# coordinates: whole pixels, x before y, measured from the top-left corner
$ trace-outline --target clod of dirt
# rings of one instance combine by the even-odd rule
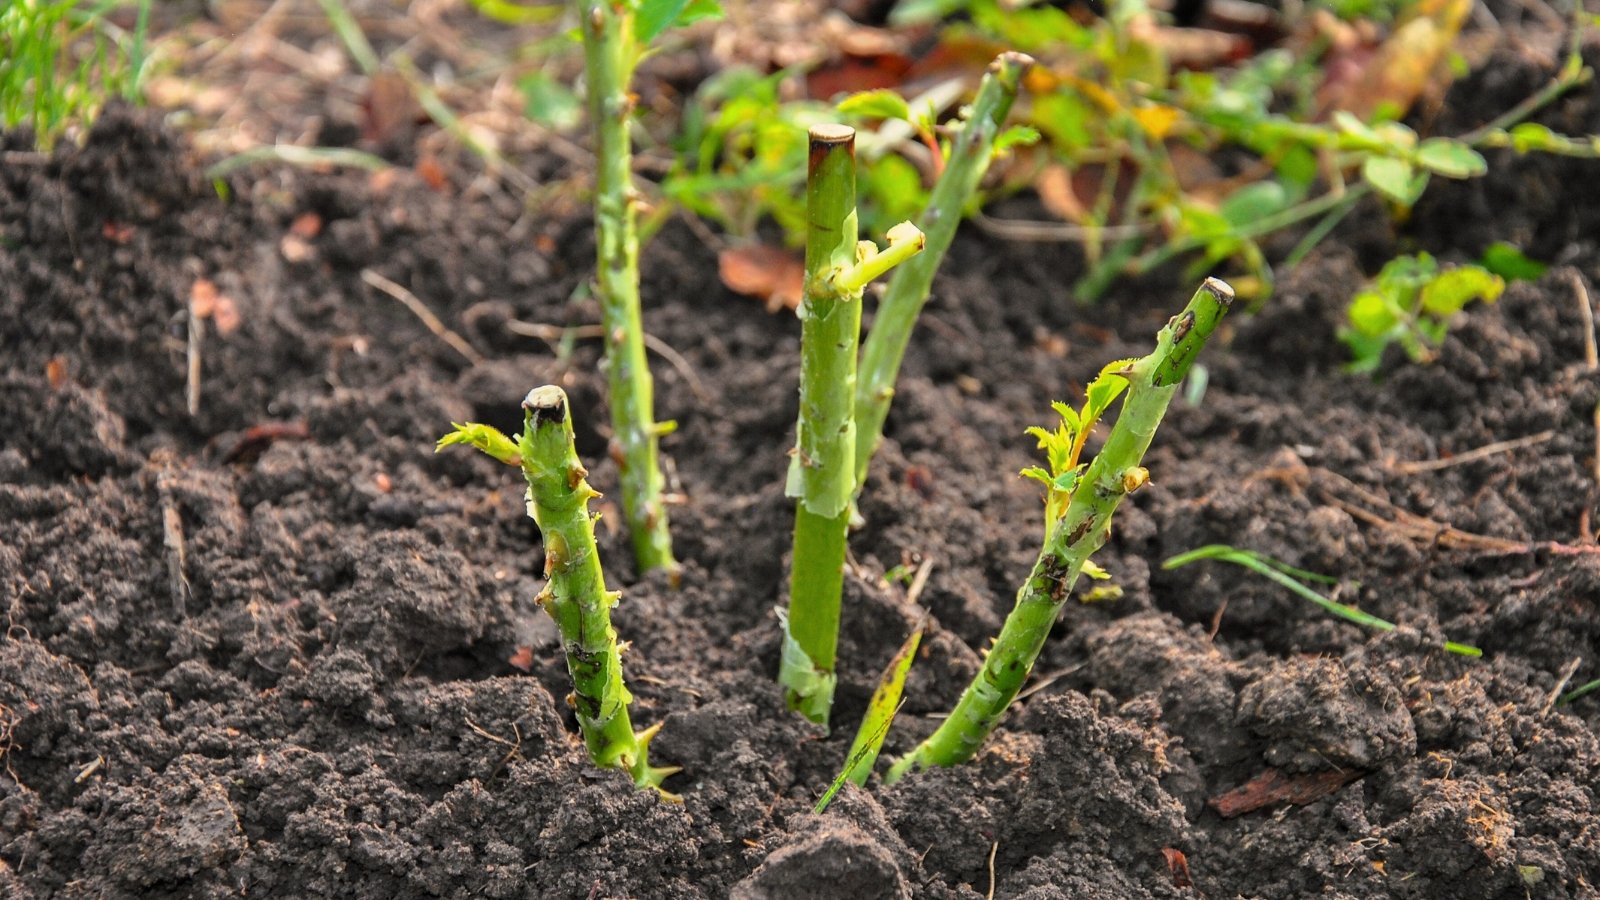
[[[735,885],[730,895],[735,900],[806,900],[825,895],[873,900],[910,900],[911,889],[888,851],[854,825],[819,818],[814,829],[801,830],[801,836],[777,849],[747,878]]]

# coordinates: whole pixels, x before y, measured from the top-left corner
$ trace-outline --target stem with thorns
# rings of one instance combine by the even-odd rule
[[[438,449],[457,444],[470,445],[503,462],[520,465],[528,484],[528,512],[538,526],[544,541],[547,584],[535,600],[557,623],[574,686],[573,703],[586,748],[597,767],[626,769],[637,785],[661,790],[662,780],[679,769],[648,764],[648,744],[661,725],[634,732],[628,710],[632,698],[624,683],[616,633],[611,624],[610,611],[622,594],[607,589],[595,540],[589,502],[601,495],[586,482],[587,472],[576,456],[568,401],[563,389],[549,384],[532,390],[523,402],[526,426],[516,442],[487,425],[464,424],[438,442]]]
[[[658,462],[657,447],[662,430],[654,420],[652,377],[648,368],[640,310],[637,218],[638,196],[632,184],[629,122],[634,102],[628,88],[639,53],[634,36],[633,5],[605,0],[578,0],[584,50],[589,113],[594,131],[597,162],[595,213],[599,299],[605,331],[606,361],[616,458],[619,464],[623,507],[640,570],[664,569],[676,576],[679,567],[672,554],[667,514],[662,500],[664,481]]]
[[[1015,99],[1022,76],[1035,61],[1019,52],[1006,52],[995,59],[982,80],[969,115],[953,145],[947,163],[928,200],[921,225],[927,236],[927,251],[894,272],[862,350],[856,400],[855,494],[861,492],[872,458],[881,443],[883,427],[891,403],[898,374],[914,325],[928,298],[935,275],[953,239],[965,205],[973,195],[992,161],[995,139]]]
[[[873,279],[922,250],[923,234],[907,222],[889,230],[889,246],[880,251],[870,242],[858,242],[853,128],[829,123],[811,128],[807,189],[808,224],[805,290],[798,312],[802,322],[802,359],[797,440],[786,484],[786,495],[798,499],[787,618],[779,674],[789,706],[817,723],[827,724],[835,680],[834,670],[850,502],[854,491],[854,397],[863,287]]]
[[[1128,383],[1122,410],[1102,450],[1076,481],[1066,514],[1052,527],[1030,575],[1018,593],[1016,602],[980,671],[938,730],[892,766],[885,781],[893,782],[914,769],[961,764],[973,756],[1021,688],[1087,560],[1108,539],[1111,517],[1122,499],[1148,477],[1140,463],[1182,379],[1233,299],[1233,289],[1217,279],[1207,279],[1183,311],[1158,333],[1156,350],[1118,372]]]

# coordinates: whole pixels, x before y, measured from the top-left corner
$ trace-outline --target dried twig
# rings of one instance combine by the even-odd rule
[[[604,326],[600,324],[567,326],[511,320],[505,323],[506,329],[514,334],[541,339],[554,347],[565,337],[569,335],[576,339],[599,339],[604,337]],[[668,362],[683,379],[697,399],[703,402],[709,402],[710,398],[701,380],[687,359],[672,347],[656,336],[646,333],[644,339],[646,347]]]
[[[915,606],[919,601],[928,581],[929,576],[934,565],[934,560],[931,556],[923,559],[914,575],[905,595],[905,603],[909,606]]]
[[[186,616],[186,607],[191,595],[191,588],[186,576],[186,552],[182,521],[171,484],[171,457],[163,453],[154,460],[158,468],[156,479],[157,492],[162,512],[163,534],[163,547],[166,555],[169,589],[176,613],[181,617]]]
[[[1600,368],[1600,350],[1597,346],[1594,315],[1590,296],[1580,274],[1574,269],[1569,271],[1569,277],[1575,297],[1578,301],[1583,328],[1586,367],[1592,373]],[[1596,485],[1600,485],[1600,403],[1596,404],[1592,417],[1594,440],[1593,448],[1592,473]],[[1595,538],[1588,528],[1589,509],[1585,508],[1580,541],[1585,544],[1592,544]]]
[[[187,304],[187,343],[186,408],[189,415],[193,418],[199,414],[201,394],[202,360],[202,352],[204,337],[204,325],[196,304],[192,301]]]
[[[1379,495],[1328,469],[1308,467],[1293,457],[1290,464],[1260,473],[1256,477],[1269,477],[1283,481],[1298,489],[1315,488],[1325,501],[1359,520],[1417,543],[1444,549],[1493,554],[1524,554],[1542,550],[1557,555],[1577,556],[1600,553],[1600,547],[1592,544],[1575,545],[1549,541],[1536,542],[1518,541],[1475,534],[1406,511]]]
[[[484,357],[458,334],[451,330],[409,290],[371,269],[363,269],[360,274],[363,282],[387,294],[402,303],[409,310],[434,334],[441,339],[470,363],[476,365],[485,362]]]
[[[1440,470],[1484,459],[1502,453],[1510,452],[1543,443],[1553,438],[1557,432],[1553,430],[1546,430],[1533,435],[1520,438],[1496,442],[1459,454],[1439,459],[1402,462],[1393,464],[1392,468],[1398,473],[1409,475]]]
[[[1566,686],[1575,674],[1582,661],[1581,657],[1575,655],[1563,669],[1555,685],[1549,694],[1540,712],[1541,719],[1549,714],[1560,698]]]

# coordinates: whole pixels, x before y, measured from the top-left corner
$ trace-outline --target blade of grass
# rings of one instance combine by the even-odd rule
[[[1306,578],[1324,583],[1337,583],[1337,579],[1294,568],[1258,553],[1221,544],[1212,544],[1170,558],[1163,562],[1162,569],[1175,569],[1200,560],[1217,560],[1239,565],[1264,576],[1336,616],[1361,626],[1384,632],[1393,631],[1397,626],[1393,623],[1352,606],[1336,602],[1312,590],[1296,578]],[[1482,657],[1480,648],[1445,640],[1444,650],[1463,656]]]
[[[905,682],[926,627],[927,618],[925,613],[922,619],[884,670],[846,758],[846,763],[839,774],[814,807],[814,812],[821,814],[846,782],[864,786],[878,757],[884,740],[896,714],[903,703],[902,696]]]

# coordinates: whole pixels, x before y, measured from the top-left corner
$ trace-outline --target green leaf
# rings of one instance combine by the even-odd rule
[[[1082,415],[1083,428],[1090,428],[1100,417],[1111,404],[1128,386],[1128,379],[1114,371],[1123,368],[1135,360],[1117,360],[1107,365],[1086,389],[1086,398]]]
[[[1461,141],[1444,138],[1432,138],[1422,142],[1416,151],[1416,160],[1419,165],[1428,170],[1447,177],[1460,179],[1482,176],[1487,172],[1487,165],[1483,157],[1475,150]]]
[[[1044,484],[1048,487],[1052,485],[1052,479],[1049,472],[1042,468],[1034,466],[1022,469],[1019,474],[1023,477],[1029,478],[1040,482]]]
[[[1422,307],[1433,316],[1446,317],[1460,311],[1467,303],[1477,300],[1493,303],[1504,290],[1505,282],[1501,277],[1475,265],[1466,265],[1441,273],[1422,289],[1421,296]]]
[[[1236,228],[1248,225],[1282,210],[1288,205],[1288,196],[1283,186],[1276,181],[1268,180],[1248,184],[1229,195],[1221,204],[1219,210],[1223,218]]]
[[[1532,281],[1542,277],[1550,266],[1524,255],[1520,249],[1506,242],[1496,242],[1485,249],[1479,262],[1487,270],[1509,281]]]
[[[1052,401],[1051,406],[1060,416],[1068,430],[1075,433],[1081,428],[1081,422],[1078,412],[1069,405],[1060,401]]]
[[[524,98],[525,115],[530,120],[558,131],[570,130],[582,122],[582,100],[562,83],[542,72],[536,72],[519,79],[518,86]]]
[[[1517,153],[1522,154],[1537,150],[1548,150],[1561,144],[1561,137],[1546,126],[1535,123],[1522,123],[1511,128],[1509,133],[1513,148]]]
[[[912,117],[909,107],[903,96],[889,89],[877,89],[849,95],[837,104],[837,111],[842,115],[850,115],[880,119],[897,119],[908,120]]]
[[[561,6],[542,2],[527,5],[509,0],[470,0],[471,5],[481,14],[490,19],[509,25],[524,25],[552,21],[560,16],[562,11]]]
[[[1356,294],[1346,311],[1350,323],[1358,333],[1370,337],[1378,337],[1388,334],[1401,320],[1401,315],[1391,302],[1379,292],[1369,290]]]
[[[1391,157],[1371,156],[1364,161],[1362,170],[1364,179],[1383,195],[1402,206],[1409,207],[1418,199],[1426,185],[1427,172],[1418,173],[1410,163],[1404,160]]]
[[[814,812],[821,814],[846,781],[861,786],[865,785],[879,754],[886,735],[900,706],[905,682],[926,626],[926,614],[916,627],[882,673],[846,759],[844,768],[815,806]]]
[[[669,28],[676,26],[686,26],[699,21],[720,17],[722,13],[720,3],[715,0],[640,0],[635,14],[634,25],[635,38],[640,47],[644,47]]]
[[[962,9],[966,4],[966,0],[900,0],[891,11],[889,18],[890,23],[897,27],[904,27],[929,24],[937,21]]]
[[[995,138],[991,152],[997,157],[1008,152],[1014,148],[1034,145],[1040,141],[1041,135],[1037,129],[1027,125],[1014,125],[1000,132]]]
[[[436,447],[436,453],[449,446],[460,445],[472,447],[507,465],[519,465],[521,461],[521,452],[517,443],[492,426],[476,423],[451,423],[456,430],[438,440]]]
[[[1079,465],[1070,470],[1057,473],[1050,484],[1052,491],[1061,494],[1071,494],[1075,489],[1082,472],[1087,466]]]

